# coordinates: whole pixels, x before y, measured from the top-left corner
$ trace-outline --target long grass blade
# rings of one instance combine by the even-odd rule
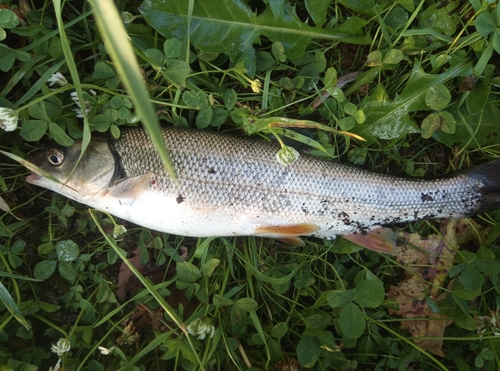
[[[107,50],[113,59],[116,68],[131,98],[135,105],[137,111],[140,115],[143,123],[149,134],[164,164],[172,179],[176,180],[176,174],[169,156],[162,139],[160,131],[160,126],[153,107],[149,99],[149,95],[145,87],[138,63],[133,51],[131,44],[119,14],[112,0],[91,0],[90,2],[95,10],[94,15],[100,32]]]

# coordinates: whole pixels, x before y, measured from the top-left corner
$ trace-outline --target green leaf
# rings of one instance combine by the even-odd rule
[[[359,135],[368,141],[372,142],[378,139],[394,139],[410,133],[416,133],[420,132],[417,126],[410,120],[409,113],[427,108],[425,101],[425,96],[428,89],[439,84],[443,84],[453,78],[471,73],[471,66],[469,62],[463,62],[459,64],[454,64],[447,70],[441,74],[427,74],[421,69],[420,65],[416,64],[408,81],[401,94],[392,101],[379,100],[375,97],[366,97],[359,108],[362,109],[366,116],[366,120],[363,124],[354,126],[350,131]]]
[[[79,247],[74,241],[70,240],[64,240],[62,241],[58,241],[55,246],[57,257],[60,262],[68,262],[73,261],[77,259],[79,255]]]
[[[5,307],[17,321],[23,325],[26,330],[29,330],[31,327],[24,317],[22,313],[10,294],[3,284],[4,283],[0,282],[0,300]]]
[[[437,84],[439,85],[432,86],[426,91],[425,96],[425,102],[428,107],[433,110],[439,111],[444,109],[449,103],[451,99],[451,95],[448,89],[443,84]]]
[[[153,48],[145,50],[145,57],[146,55],[147,59],[151,64],[154,69],[159,70],[163,69],[163,67],[166,61],[166,59],[164,55],[160,50]]]
[[[402,52],[398,49],[389,49],[385,54],[382,61],[383,64],[397,64],[403,60],[404,56]]]
[[[469,95],[467,97],[466,102],[466,106],[469,113],[473,115],[480,114],[483,110],[488,100],[490,93],[491,89],[489,85],[480,84],[476,84],[476,85]]]
[[[220,263],[220,260],[215,258],[213,258],[204,263],[201,268],[201,273],[206,277],[210,277],[216,268]]]
[[[184,61],[174,59],[168,61],[166,67],[163,72],[164,76],[173,83],[181,87],[187,86],[185,80],[189,74],[191,70],[189,64]]]
[[[278,41],[275,41],[272,45],[272,54],[276,60],[277,60],[282,63],[284,63],[286,60],[286,53],[282,43]]]
[[[357,284],[354,290],[355,294],[353,300],[362,307],[369,307],[374,308],[379,306],[383,301],[385,297],[385,291],[382,282],[378,280],[363,280]]]
[[[176,270],[179,280],[190,283],[193,282],[197,281],[198,279],[202,277],[202,274],[198,268],[191,263],[189,262],[179,262],[176,266]]]
[[[228,111],[232,110],[234,108],[237,101],[237,94],[234,89],[229,89],[224,92],[223,97],[224,104]]]
[[[354,299],[355,294],[355,290],[333,290],[328,292],[327,299],[328,304],[334,308],[340,307]]]
[[[5,28],[13,28],[18,26],[19,22],[19,18],[15,13],[15,12],[9,9],[1,8],[0,9],[0,27]]]
[[[494,277],[500,275],[500,263],[499,261],[491,260],[478,260],[473,263],[472,266],[476,268],[480,271],[492,277]]]
[[[59,267],[58,265],[60,275],[64,278],[71,282],[74,282],[78,275],[78,274],[73,263],[69,261],[61,261],[63,262],[59,262]]]
[[[111,78],[115,76],[115,72],[114,71],[107,63],[103,62],[97,62],[94,67],[94,71],[92,75],[94,78],[99,79],[107,79]]]
[[[471,114],[465,107],[461,107],[459,111],[455,105],[446,108],[448,113],[449,111],[455,120],[455,130],[454,134],[448,134],[442,131],[435,132],[433,138],[441,142],[450,147],[457,145],[463,148],[471,149],[492,146],[500,144],[500,129],[498,125],[498,118],[500,114],[500,110],[494,102],[491,102],[486,104],[483,110],[477,114]]]
[[[315,337],[304,335],[297,345],[297,358],[301,366],[307,368],[312,368],[319,358],[320,352],[320,345],[318,339]]]
[[[437,3],[433,4],[426,8],[426,10],[420,13],[419,16],[422,28],[431,28],[450,37],[455,33],[460,20],[456,12],[452,12],[458,4],[454,2],[450,2],[443,6]]]
[[[257,309],[258,305],[258,304],[254,299],[250,298],[242,298],[236,301],[236,305],[240,308],[248,312],[254,311]]]
[[[36,264],[35,268],[34,269],[34,274],[35,278],[42,280],[48,279],[55,272],[57,265],[57,261],[53,260],[45,260]]]
[[[468,265],[462,272],[460,276],[460,281],[464,288],[469,291],[476,291],[481,289],[484,282],[484,276],[474,266]]]
[[[191,109],[193,109],[200,110],[209,106],[208,99],[205,93],[201,91],[185,91],[182,95],[182,99],[187,106]]]
[[[278,322],[271,330],[270,335],[275,338],[281,338],[286,335],[287,331],[288,331],[288,327],[286,322]]]
[[[361,311],[358,306],[351,302],[342,308],[339,318],[339,322],[340,328],[343,334],[347,337],[351,339],[357,339],[364,333],[366,326],[364,317]]]
[[[208,106],[202,109],[201,109],[196,118],[196,124],[199,129],[203,129],[209,127],[212,120],[213,116],[213,111],[212,107]]]
[[[338,79],[337,76],[337,71],[334,67],[330,67],[326,70],[325,77],[323,82],[325,88],[335,88],[337,84]]]
[[[305,0],[306,9],[309,14],[317,26],[321,26],[326,22],[327,11],[330,4],[331,0]]]
[[[337,41],[356,44],[370,44],[370,37],[362,35],[362,28],[366,23],[355,23],[351,20],[346,27],[339,29],[328,29],[311,27],[300,21],[293,7],[285,5],[282,15],[277,19],[269,6],[263,13],[256,15],[245,0],[227,0],[223,1],[199,0],[189,18],[189,2],[182,0],[161,1],[157,0],[147,1],[141,4],[140,9],[146,22],[166,37],[176,37],[184,43],[187,43],[187,32],[190,28],[190,41],[195,48],[208,52],[226,53],[234,63],[246,59],[245,66],[252,77],[255,70],[255,53],[252,45],[260,42],[260,37],[264,36],[273,41],[279,41],[283,44],[287,56],[292,59],[297,58],[303,55],[306,47],[313,38],[328,41]]]
[[[53,122],[49,122],[49,131],[50,135],[52,138],[54,140],[59,144],[63,146],[71,146],[74,142],[74,140],[66,134],[66,133],[60,126]]]
[[[167,59],[174,59],[180,57],[182,53],[182,43],[179,39],[175,38],[170,38],[165,41],[163,47],[166,60]]]
[[[306,318],[306,325],[308,329],[317,329],[322,330],[324,329],[332,323],[332,319],[330,315],[322,314],[314,314]]]
[[[20,133],[21,137],[27,141],[39,141],[43,136],[46,132],[48,128],[48,124],[47,121],[39,120],[28,120],[23,122]]]
[[[475,23],[475,27],[478,32],[479,36],[484,37],[488,36],[495,28],[496,26],[492,14],[486,11],[479,14],[476,18]]]
[[[228,306],[234,304],[233,300],[230,299],[225,297],[218,294],[215,294],[213,298],[213,304],[217,307],[221,307]]]

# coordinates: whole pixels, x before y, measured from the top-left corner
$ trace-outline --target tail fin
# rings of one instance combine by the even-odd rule
[[[500,158],[482,165],[466,170],[466,174],[471,177],[477,177],[482,181],[484,185],[481,189],[483,199],[481,205],[477,211],[477,213],[481,213],[500,209]]]

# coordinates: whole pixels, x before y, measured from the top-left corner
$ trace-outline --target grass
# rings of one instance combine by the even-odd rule
[[[117,13],[111,1],[54,2],[2,2],[0,9],[0,111],[20,118],[14,131],[0,131],[0,150],[22,157],[50,139],[66,146],[81,138],[86,143],[97,133],[118,137],[125,127],[137,125],[138,115],[154,135],[158,120],[180,127],[248,133],[278,138],[284,160],[290,146],[383,173],[428,178],[498,158],[500,15],[496,2],[376,2],[286,1],[226,1],[224,7],[213,1],[117,2]],[[27,169],[4,157],[0,161],[0,365],[6,370],[33,370],[60,367],[65,370],[248,370],[340,369],[345,370],[495,370],[500,368],[499,315],[499,214],[495,212],[459,221],[423,221],[392,227],[413,246],[397,258],[361,249],[346,240],[326,241],[310,238],[303,247],[290,247],[278,241],[251,237],[198,239],[157,233],[92,210],[53,193],[26,184]],[[58,71],[68,84],[46,82]],[[123,16],[126,36],[112,17]],[[300,128],[302,136],[286,130]],[[86,111],[74,103],[85,102]],[[74,117],[79,107],[82,118]]]

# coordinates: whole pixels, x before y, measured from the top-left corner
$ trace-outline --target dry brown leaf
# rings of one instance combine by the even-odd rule
[[[444,299],[445,295],[439,295],[449,272],[453,265],[454,256],[459,243],[463,243],[477,236],[478,226],[473,224],[467,219],[454,219],[442,224],[440,235],[431,235],[427,237],[421,237],[417,234],[399,233],[400,240],[404,241],[396,258],[398,262],[407,267],[404,279],[395,286],[391,286],[388,291],[387,297],[398,302],[399,306],[398,310],[389,309],[389,313],[398,315],[405,319],[419,318],[414,320],[403,321],[400,326],[405,329],[414,337],[428,337],[442,338],[446,327],[453,322],[440,313],[431,312],[426,300],[426,296],[436,302]],[[440,356],[444,356],[442,349],[443,340],[415,340],[422,349]]]

